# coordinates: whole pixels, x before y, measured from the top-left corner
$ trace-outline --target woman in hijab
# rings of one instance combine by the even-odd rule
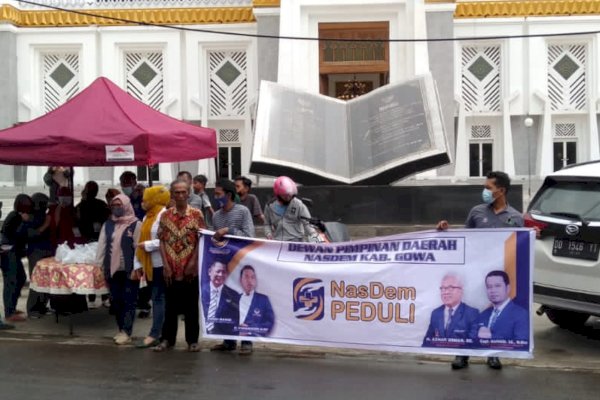
[[[163,276],[163,263],[160,251],[160,242],[157,236],[160,218],[170,201],[170,190],[163,186],[154,186],[145,189],[143,196],[142,207],[146,212],[145,216],[142,223],[140,238],[136,252],[135,268],[143,271],[143,276],[150,285],[152,290],[152,296],[153,320],[151,329],[147,337],[136,346],[139,348],[147,348],[155,346],[160,343],[160,337],[164,320],[165,306],[165,284]]]
[[[3,276],[3,299],[5,311],[5,319],[10,322],[21,322],[26,320],[24,313],[16,309],[19,296],[26,280],[26,276],[23,264],[21,260],[26,255],[27,239],[27,221],[33,220],[33,202],[29,195],[23,194],[18,194],[15,199],[13,210],[7,216],[2,226],[2,244],[0,252],[1,256],[0,264]]]
[[[109,285],[112,300],[112,305],[115,315],[119,331],[114,338],[115,343],[119,345],[131,343],[131,337],[135,313],[137,294],[139,287],[139,275],[134,269],[135,250],[139,239],[141,224],[135,215],[128,196],[121,194],[114,196],[110,204],[111,216],[102,227],[98,243],[97,264],[103,268],[105,277]]]
[[[109,206],[114,197],[122,192],[115,188],[108,188],[105,194],[106,202]]]

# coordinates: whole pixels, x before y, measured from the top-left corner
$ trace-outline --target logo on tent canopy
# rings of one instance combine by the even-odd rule
[[[135,157],[134,150],[134,145],[105,145],[106,155],[106,162],[117,161],[134,161]]]

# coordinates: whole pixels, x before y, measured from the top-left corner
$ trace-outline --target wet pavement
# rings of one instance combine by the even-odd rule
[[[543,369],[600,372],[600,318],[591,318],[586,325],[576,332],[560,328],[550,322],[546,316],[539,316],[533,313],[534,341],[534,358],[529,360],[515,359],[502,359],[506,365]],[[117,333],[116,321],[108,313],[108,309],[101,306],[99,297],[96,302],[99,307],[82,313],[69,316],[59,316],[57,320],[54,314],[48,314],[39,319],[32,319],[16,324],[16,329],[11,331],[0,331],[0,341],[11,340],[21,340],[31,342],[53,342],[80,346],[85,345],[104,346],[116,348],[111,338]],[[380,360],[404,358],[417,362],[422,361],[441,362],[446,366],[451,357],[441,356],[403,354],[347,349],[255,343],[256,353],[267,353],[276,356],[281,355],[295,357],[307,354],[325,357],[363,357]],[[134,342],[144,337],[150,331],[151,319],[136,319],[133,332]],[[181,321],[178,338],[178,346],[185,347],[183,324]],[[22,293],[18,309],[25,309],[25,303],[28,292],[26,287]],[[200,344],[206,350],[216,342],[202,339]],[[132,345],[124,348],[134,351],[139,351]],[[474,358],[474,362],[483,362],[482,358]]]
[[[598,374],[590,372],[564,371],[514,367],[496,371],[478,363],[465,370],[451,371],[447,364],[414,359],[410,357],[396,355],[384,358],[365,356],[349,357],[330,357],[321,353],[291,354],[272,352],[259,352],[244,358],[236,354],[218,354],[205,351],[198,353],[175,350],[159,354],[143,350],[87,344],[74,345],[55,341],[30,341],[0,337],[0,383],[2,399],[21,400],[43,399],[47,400],[94,399],[128,400],[139,399],[245,399],[421,399],[598,399]]]
[[[255,344],[255,354],[245,358],[235,354],[214,354],[208,350],[215,342],[201,339],[202,353],[186,353],[181,324],[176,350],[159,354],[129,346],[116,347],[111,339],[116,332],[116,323],[97,299],[97,307],[80,314],[55,318],[53,314],[16,324],[16,330],[0,332],[0,399],[178,399],[286,399],[317,398],[338,399],[389,398],[442,399],[500,398],[551,399],[597,399],[600,386],[600,319],[594,318],[576,332],[554,326],[545,316],[532,315],[535,348],[532,360],[501,359],[506,367],[501,371],[488,370],[482,358],[472,358],[471,367],[463,371],[451,371],[449,364],[451,357],[273,344]],[[150,329],[151,319],[136,319],[133,335],[136,340],[144,337]],[[359,232],[366,235],[391,234],[387,230]],[[25,309],[26,287],[20,299],[19,309]]]

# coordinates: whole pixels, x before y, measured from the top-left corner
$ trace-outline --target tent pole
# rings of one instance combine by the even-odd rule
[[[215,182],[219,180],[219,175],[220,171],[219,170],[218,157],[216,157],[214,158],[215,170]]]
[[[67,167],[70,168],[69,182],[68,185],[70,186],[71,192],[71,198],[72,196],[71,203],[74,208],[75,206],[75,201],[74,174],[74,167]]]
[[[147,166],[148,184],[148,186],[151,187],[153,186],[153,184],[151,172],[151,167],[149,163]]]

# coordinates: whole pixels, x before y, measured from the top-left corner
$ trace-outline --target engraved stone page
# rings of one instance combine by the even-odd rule
[[[427,106],[420,80],[413,80],[404,83],[386,86],[348,103],[348,123],[351,148],[350,174],[353,178],[359,175],[375,173],[375,169],[381,170],[417,157],[434,148],[434,138],[431,132]]]
[[[304,92],[269,82],[262,81],[256,127],[253,160],[268,163],[274,163],[326,176],[331,179],[342,180],[349,179],[348,150],[345,103],[336,99]]]

